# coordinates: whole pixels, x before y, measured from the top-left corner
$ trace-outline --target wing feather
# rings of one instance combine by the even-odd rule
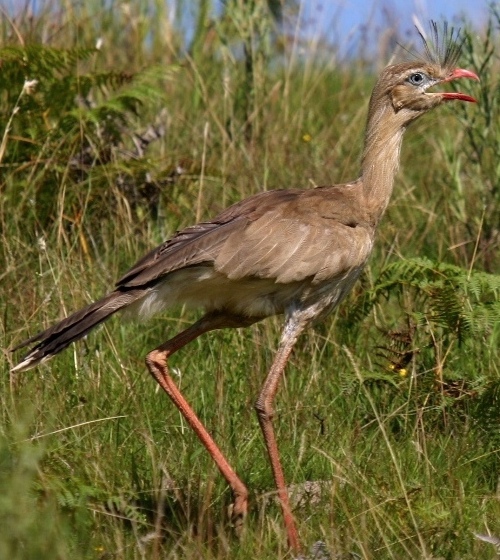
[[[201,223],[183,230],[145,256],[118,281],[117,287],[132,288],[147,287],[157,282],[161,277],[180,269],[199,265],[210,266],[233,281],[248,277],[273,279],[278,283],[287,283],[312,278],[313,282],[318,282],[341,274],[364,263],[371,249],[372,239],[357,205],[353,204],[348,185],[344,191],[334,187],[326,197],[325,189],[269,191],[255,195],[228,208],[211,221]]]
[[[203,264],[213,264],[222,246],[231,235],[238,236],[239,232],[245,230],[247,225],[277,206],[295,199],[300,195],[301,191],[292,189],[261,192],[229,207],[211,221],[200,223],[180,231],[164,243],[151,251],[135,264],[117,283],[116,287],[143,287],[153,283],[166,274],[187,267]]]
[[[278,283],[288,283],[312,278],[314,282],[319,282],[342,274],[351,269],[363,265],[370,252],[372,243],[368,231],[361,227],[352,227],[336,222],[323,221],[314,223],[284,218],[280,218],[270,211],[254,223],[249,223],[245,229],[230,235],[221,248],[215,260],[214,267],[217,272],[223,273],[232,280],[237,280],[245,277],[272,278]],[[267,232],[265,236],[261,235],[263,231]]]

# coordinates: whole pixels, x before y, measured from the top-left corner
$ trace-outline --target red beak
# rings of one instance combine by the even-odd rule
[[[447,78],[444,79],[443,82],[447,82],[452,81],[456,79],[462,78],[466,78],[475,80],[479,81],[479,77],[473,72],[468,70],[457,68],[452,71]],[[469,102],[478,102],[474,98],[468,95],[458,92],[444,92],[440,94],[444,101],[459,100]]]

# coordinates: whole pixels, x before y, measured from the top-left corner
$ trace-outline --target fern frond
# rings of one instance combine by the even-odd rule
[[[492,328],[500,319],[500,276],[482,272],[470,271],[448,263],[437,263],[425,258],[415,258],[394,262],[385,268],[369,297],[372,305],[381,297],[388,297],[392,294],[404,290],[412,290],[415,294],[416,301],[420,302],[425,311],[426,318],[437,325],[462,337],[468,330],[470,335],[484,333]]]

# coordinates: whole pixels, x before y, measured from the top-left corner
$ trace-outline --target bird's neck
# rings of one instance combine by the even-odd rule
[[[370,108],[365,135],[365,141],[362,159],[361,178],[364,207],[369,213],[374,224],[378,223],[388,204],[392,192],[394,179],[399,163],[402,139],[407,123],[399,113],[395,113],[389,102]]]

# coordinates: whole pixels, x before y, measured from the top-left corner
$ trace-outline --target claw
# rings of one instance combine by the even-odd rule
[[[302,555],[302,554],[294,558],[294,560],[331,560],[332,557],[326,546],[326,544],[322,541],[316,541],[311,547],[309,554],[306,556]]]
[[[228,507],[228,514],[230,518],[232,526],[237,537],[241,538],[243,531],[244,527],[244,523],[247,513],[248,505],[248,501],[246,496],[237,495],[235,498],[235,502]]]

